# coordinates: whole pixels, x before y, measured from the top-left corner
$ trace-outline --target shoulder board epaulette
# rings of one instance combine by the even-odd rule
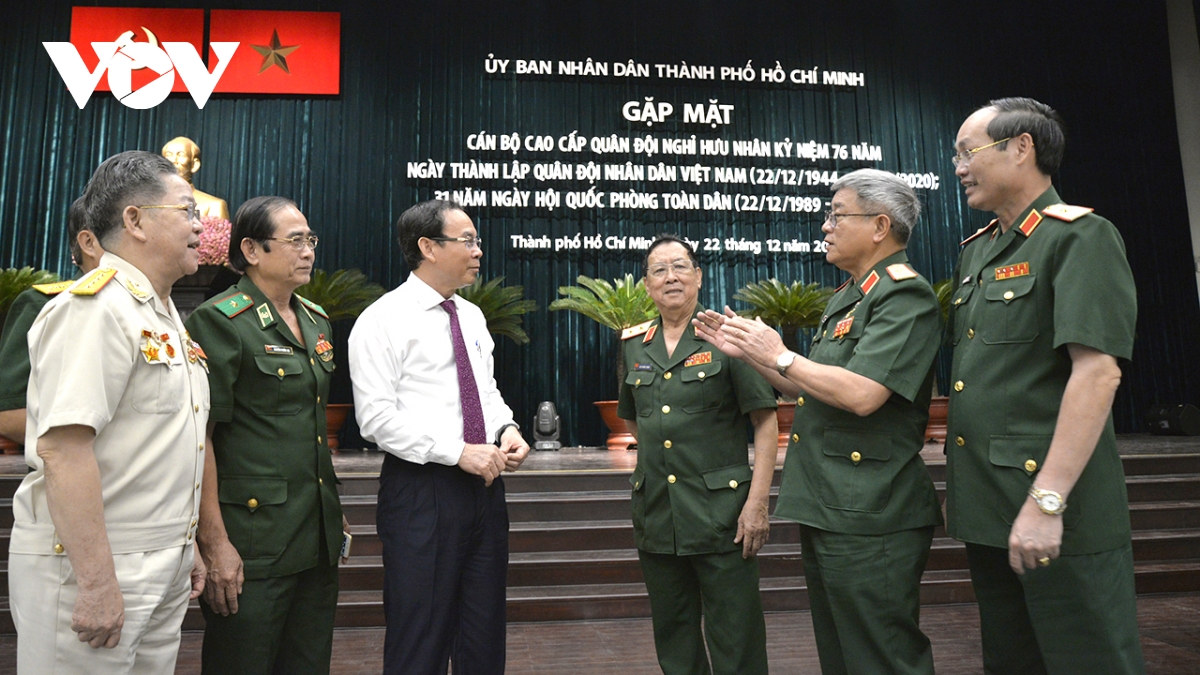
[[[33,289],[47,296],[54,296],[64,291],[71,286],[74,282],[73,280],[68,280],[55,283],[40,284],[36,284],[32,286]]]
[[[116,268],[100,268],[93,271],[83,278],[70,292],[75,295],[93,296],[106,286],[114,277],[117,273]]]
[[[216,308],[231,319],[252,306],[254,303],[251,297],[244,293],[239,292],[213,303]]]
[[[653,319],[640,324],[626,328],[621,333],[620,340],[626,340],[641,335],[647,332],[653,323]]]
[[[972,235],[961,242],[959,246],[963,246],[986,233],[990,231],[999,221],[995,219],[987,225],[979,229]]]
[[[329,316],[321,306],[297,294],[296,297],[303,305],[319,314],[328,320]]]
[[[900,281],[915,278],[919,275],[909,265],[902,263],[887,266],[886,270],[889,276],[895,281]]]
[[[1048,207],[1042,210],[1045,215],[1067,222],[1072,222],[1094,211],[1094,209],[1087,207],[1068,205],[1059,203]]]

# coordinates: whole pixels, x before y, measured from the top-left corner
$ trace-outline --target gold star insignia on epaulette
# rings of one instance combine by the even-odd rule
[[[1048,207],[1042,210],[1044,214],[1066,222],[1072,222],[1094,211],[1091,207],[1074,206],[1060,203]]]
[[[244,293],[239,292],[220,300],[214,301],[213,305],[230,319],[243,312],[254,304],[252,298]]]
[[[78,283],[70,292],[75,295],[94,296],[108,284],[117,273],[116,268],[99,268],[92,272]]]
[[[33,289],[45,295],[52,296],[56,295],[64,291],[71,286],[75,282],[72,280],[68,280],[55,283],[41,284],[36,284],[32,286]]]
[[[653,323],[653,320],[633,326],[627,327],[621,332],[620,339],[625,340],[641,335],[647,332]]]
[[[895,281],[900,281],[915,278],[919,275],[907,264],[900,263],[887,266],[886,270],[889,276]]]

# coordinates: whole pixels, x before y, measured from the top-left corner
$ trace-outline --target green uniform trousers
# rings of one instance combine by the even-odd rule
[[[988,675],[1019,673],[1023,675],[1118,675],[1145,674],[1137,624],[1132,551],[1130,542],[1120,548],[1093,554],[1060,556],[1047,567],[1028,570],[1019,577],[1009,566],[1007,549],[966,543],[972,581],[980,611],[984,668]]]
[[[282,675],[303,673],[307,675],[327,675],[330,671],[333,626],[338,596],[338,567],[328,563],[319,555],[318,564],[313,568],[291,575],[261,579],[247,579],[238,598],[239,611],[227,617],[215,613],[205,601],[200,603],[206,623],[202,654],[202,674],[207,675]]]
[[[743,559],[740,549],[733,552],[690,555],[657,554],[639,550],[641,566],[650,599],[657,656],[664,675],[754,675],[767,673],[766,633],[759,587],[758,558]],[[712,660],[711,671],[705,649],[705,640]]]
[[[919,628],[920,582],[929,554],[934,527],[930,526],[877,535],[860,535],[836,533],[801,525],[802,557],[822,675],[934,674],[931,642]]]

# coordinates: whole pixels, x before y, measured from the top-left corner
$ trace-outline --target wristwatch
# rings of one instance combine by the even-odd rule
[[[1048,515],[1061,515],[1065,510],[1067,506],[1061,494],[1051,490],[1044,490],[1031,486],[1028,494],[1032,497],[1039,508],[1042,512]]]
[[[790,351],[786,351],[778,357],[775,365],[778,372],[782,375],[786,375],[786,372],[791,366],[798,355],[794,352]]]

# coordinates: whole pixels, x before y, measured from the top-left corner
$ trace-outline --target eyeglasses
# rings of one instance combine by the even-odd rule
[[[306,245],[311,250],[316,250],[319,240],[318,236],[310,236],[297,235],[287,238],[268,238],[268,240],[289,244],[293,250],[302,251]]]
[[[650,266],[647,271],[648,276],[658,279],[665,278],[668,272],[672,272],[675,276],[680,277],[691,275],[697,268],[694,264],[689,261],[678,260],[668,264],[658,264]]]
[[[963,165],[969,164],[972,160],[974,155],[981,151],[998,145],[1012,139],[1008,137],[989,144],[972,149],[966,150],[957,154],[952,157],[952,163],[957,168]]]
[[[835,213],[831,210],[827,210],[824,212],[825,218],[825,222],[832,222],[835,228],[838,226],[840,219],[857,216],[868,217],[874,217],[882,214],[876,213]]]
[[[196,220],[200,217],[197,204],[173,204],[171,205],[135,205],[135,208],[144,209],[168,209],[186,211],[189,220]]]
[[[469,251],[477,248],[481,248],[481,240],[476,237],[428,237],[428,239],[438,242],[461,242]]]

